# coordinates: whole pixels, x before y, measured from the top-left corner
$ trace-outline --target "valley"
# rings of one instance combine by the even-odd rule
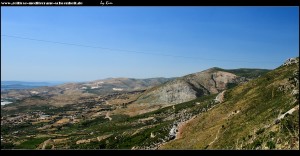
[[[199,72],[176,78],[160,78],[144,79],[114,78],[80,83],[70,83],[54,86],[20,90],[9,90],[1,91],[1,99],[13,102],[6,105],[1,105],[1,149],[299,149],[299,128],[297,112],[299,113],[299,63],[298,57],[295,62],[286,63],[274,70],[256,69],[235,69],[229,70],[215,67]]]

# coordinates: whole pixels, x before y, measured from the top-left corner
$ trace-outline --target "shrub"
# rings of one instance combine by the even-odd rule
[[[270,149],[274,149],[276,146],[274,142],[272,141],[268,141],[267,143],[267,147]]]
[[[252,148],[256,149],[256,148],[261,146],[262,145],[262,141],[260,140],[255,140],[252,144]]]
[[[1,149],[13,149],[14,148],[14,144],[12,143],[1,143]]]
[[[272,138],[275,136],[275,132],[271,131],[269,133],[269,137]]]
[[[257,136],[258,135],[264,132],[265,130],[266,129],[262,128],[257,131],[256,132]]]

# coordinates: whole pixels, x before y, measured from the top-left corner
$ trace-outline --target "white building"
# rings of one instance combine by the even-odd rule
[[[120,88],[113,88],[114,91],[122,91],[124,89]]]

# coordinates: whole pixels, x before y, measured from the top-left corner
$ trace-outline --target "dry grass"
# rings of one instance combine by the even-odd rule
[[[298,67],[295,66],[289,67],[280,68],[252,81],[238,86],[225,93],[225,102],[208,111],[208,112],[203,113],[193,120],[189,122],[181,129],[182,133],[180,137],[161,146],[161,149],[241,149],[245,146],[244,148],[254,148],[251,146],[247,146],[244,144],[250,144],[255,140],[263,142],[260,146],[264,148],[267,140],[254,132],[265,127],[272,129],[276,129],[276,127],[268,126],[274,123],[274,121],[277,117],[275,110],[278,111],[282,110],[284,112],[295,106],[289,102],[294,100],[290,92],[279,92],[275,90],[280,86],[278,85],[290,83],[287,81],[291,75],[291,71],[293,71]],[[286,145],[284,149],[288,149],[291,148]],[[291,132],[288,134],[297,134],[292,132]],[[299,141],[299,136],[295,136],[296,137]]]
[[[52,125],[55,126],[56,126],[68,123],[70,122],[70,119],[66,118],[63,118],[59,120]]]
[[[148,104],[142,105],[144,104],[139,104],[133,103],[135,104],[129,104],[127,108],[117,109],[112,112],[112,114],[123,114],[131,116],[134,116],[142,114],[156,110],[161,108],[163,106],[157,105],[152,105]]]

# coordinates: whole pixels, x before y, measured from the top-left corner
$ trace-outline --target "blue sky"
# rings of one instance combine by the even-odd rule
[[[85,81],[115,77],[147,78],[154,77],[176,77],[204,70],[213,67],[219,67],[227,69],[242,68],[261,68],[274,69],[284,62],[287,58],[299,56],[299,7],[1,7],[1,34],[41,40],[84,45],[76,46],[29,40],[4,36],[1,36],[1,80],[40,81]],[[98,48],[84,47],[84,46],[92,46]],[[110,48],[105,49],[99,47]]]

